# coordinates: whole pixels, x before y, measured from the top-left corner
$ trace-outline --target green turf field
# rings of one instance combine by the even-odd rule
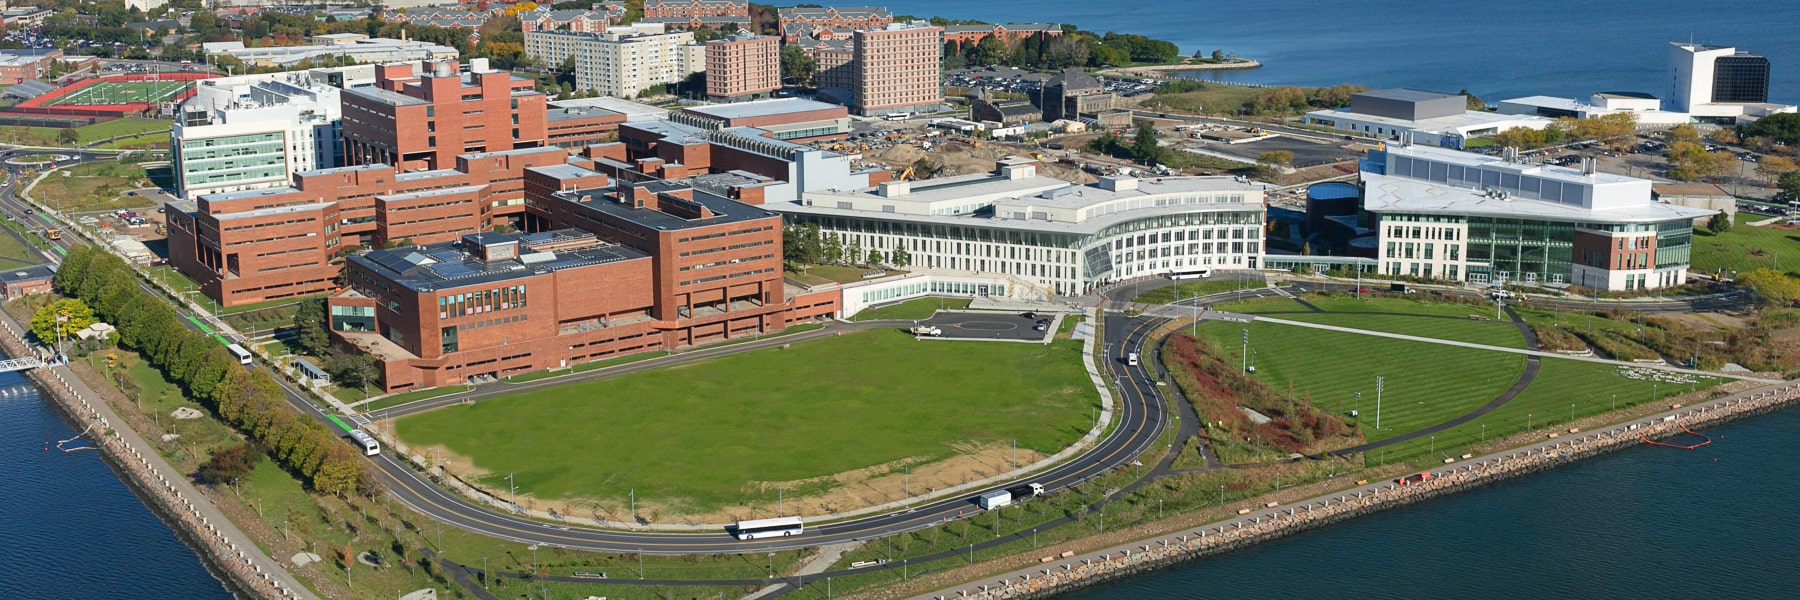
[[[144,103],[154,103],[169,100],[191,85],[190,81],[136,81],[126,82],[105,81],[93,84],[47,102],[45,106]]]
[[[1792,274],[1800,274],[1800,231],[1769,226],[1753,227],[1746,223],[1768,219],[1768,217],[1747,213],[1737,213],[1734,227],[1722,234],[1713,234],[1696,227],[1693,238],[1692,265],[1694,270],[1708,273],[1723,269],[1744,272],[1761,268],[1772,268]]]
[[[549,499],[579,497],[622,501],[634,488],[638,498],[697,512],[747,502],[774,503],[777,490],[749,490],[748,482],[783,482],[830,475],[906,459],[943,459],[970,442],[1010,445],[1052,453],[1076,441],[1088,428],[1097,396],[1080,363],[1080,345],[1070,340],[1044,345],[1007,343],[918,341],[898,330],[876,330],[795,344],[789,348],[758,350],[700,362],[527,392],[500,400],[447,408],[398,420],[397,431],[414,449],[442,445],[496,476],[482,480],[489,486],[505,488],[504,475],[512,472],[521,492]],[[821,488],[788,489],[789,499]]]
[[[1261,322],[1248,324],[1213,322],[1201,326],[1202,335],[1219,347],[1230,363],[1241,364],[1241,330],[1248,328],[1256,375],[1279,393],[1286,393],[1291,380],[1296,398],[1310,393],[1314,405],[1343,414],[1358,408],[1365,436],[1373,442],[1454,418],[1490,401],[1512,384],[1524,367],[1525,357],[1521,355]],[[1376,376],[1385,377],[1380,429],[1376,429]],[[1422,328],[1437,325],[1440,319],[1416,319]],[[1360,403],[1353,397],[1356,392],[1362,392]]]

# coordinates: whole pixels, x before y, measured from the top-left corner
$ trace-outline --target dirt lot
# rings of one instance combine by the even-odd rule
[[[1009,144],[993,144],[985,141],[980,148],[957,142],[945,142],[934,146],[929,153],[913,145],[901,144],[872,153],[866,157],[870,160],[886,164],[901,170],[928,156],[943,167],[937,177],[944,177],[994,171],[997,161],[1008,156],[1029,156],[1032,151],[1029,147]],[[1096,178],[1074,167],[1055,163],[1055,159],[1061,155],[1058,151],[1045,152],[1040,174],[1082,184],[1096,182]]]

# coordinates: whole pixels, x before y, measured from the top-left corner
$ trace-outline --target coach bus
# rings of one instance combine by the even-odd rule
[[[788,536],[798,535],[804,532],[802,519],[798,517],[783,517],[778,518],[744,521],[738,522],[735,527],[735,536],[741,540],[750,540],[767,537]]]
[[[247,365],[252,364],[252,355],[247,349],[236,343],[227,345],[227,349],[239,363]]]
[[[366,455],[371,456],[379,455],[381,449],[379,442],[372,436],[359,430],[351,430],[349,434],[350,438],[361,447]]]

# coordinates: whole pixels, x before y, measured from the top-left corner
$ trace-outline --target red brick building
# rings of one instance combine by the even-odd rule
[[[781,87],[780,76],[780,38],[772,36],[734,35],[709,41],[705,45],[705,68],[706,88],[709,99],[720,101],[733,101],[764,98]]]
[[[958,42],[966,47],[976,44],[983,38],[992,36],[1010,46],[1014,43],[1029,36],[1041,34],[1047,37],[1060,37],[1062,33],[1061,25],[1052,23],[1008,23],[985,25],[951,25],[944,28],[944,43]]]
[[[803,25],[814,28],[827,28],[868,30],[885,28],[893,22],[892,15],[886,8],[878,7],[790,7],[778,9],[778,31],[788,32],[791,25]]]
[[[459,72],[455,61],[438,62],[427,75],[414,75],[410,64],[376,65],[376,85],[344,89],[342,95],[344,154],[347,164],[385,164],[407,169],[441,169],[453,166],[458,155],[546,146],[546,96],[533,90],[533,81],[503,71]]]
[[[650,19],[685,19],[701,17],[722,17],[726,16],[743,17],[747,20],[749,16],[749,5],[748,1],[722,0],[645,0],[643,8],[643,17]]]
[[[593,107],[550,107],[547,112],[547,135],[549,145],[574,149],[600,143],[615,141],[618,125],[626,121],[626,114]]]
[[[566,366],[629,353],[678,347],[781,330],[793,323],[834,314],[839,302],[836,290],[807,294],[792,293],[783,282],[780,215],[676,182],[627,183],[581,167],[564,165],[530,170],[525,175],[529,210],[554,228],[539,233],[467,235],[452,243],[378,250],[348,258],[348,289],[328,300],[332,331],[337,342],[371,354],[380,361],[384,389],[393,392]]]
[[[387,246],[392,243],[431,243],[447,241],[500,224],[520,225],[525,211],[524,176],[526,169],[566,164],[568,154],[563,148],[548,147],[458,156],[453,169],[406,172],[383,164],[345,167],[294,174],[290,187],[205,195],[194,201],[178,201],[167,204],[169,259],[173,265],[224,307],[335,291],[346,250]]]

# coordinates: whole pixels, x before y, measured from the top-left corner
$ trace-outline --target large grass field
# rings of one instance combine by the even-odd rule
[[[1247,324],[1214,322],[1201,326],[1202,335],[1220,348],[1229,362],[1241,362],[1241,330],[1248,329],[1256,375],[1278,392],[1286,393],[1291,382],[1294,396],[1304,399],[1308,393],[1316,406],[1342,414],[1358,409],[1365,437],[1375,441],[1449,420],[1489,402],[1511,385],[1524,367],[1525,356],[1513,354],[1260,322]],[[1381,428],[1376,429],[1377,376],[1385,378],[1385,390],[1381,395]]]
[[[1514,348],[1524,348],[1524,338],[1517,328],[1509,322],[1422,317],[1393,314],[1370,315],[1325,313],[1298,313],[1292,314],[1270,315],[1275,318],[1374,331]]]
[[[882,306],[866,308],[851,317],[851,321],[888,320],[923,320],[931,317],[939,310],[955,310],[966,309],[971,301],[965,298],[950,298],[929,297],[913,299]]]
[[[170,131],[172,121],[124,118],[76,128],[77,137],[76,146],[87,144],[117,136]],[[41,146],[68,146],[57,139],[62,129],[45,127],[0,126],[0,142]],[[166,146],[167,135],[160,137]],[[157,135],[147,136],[155,140]]]
[[[700,362],[529,392],[501,400],[451,407],[398,420],[398,434],[416,449],[440,444],[496,476],[483,480],[503,488],[505,474],[513,472],[520,491],[545,499],[582,498],[622,500],[634,489],[638,497],[692,512],[752,501],[774,503],[776,489],[751,489],[750,482],[784,482],[831,475],[898,461],[943,459],[970,443],[1011,444],[1050,454],[1075,441],[1088,428],[1097,397],[1080,364],[1080,344],[1067,340],[1047,346],[1003,343],[916,341],[901,331],[877,330],[796,344],[789,348],[760,350]],[[788,489],[790,499],[824,487]]]
[[[1693,239],[1692,264],[1695,271],[1711,273],[1720,269],[1746,271],[1762,268],[1774,268],[1800,276],[1800,231],[1771,227],[1752,227],[1745,223],[1766,219],[1768,217],[1746,213],[1737,213],[1734,227],[1724,233],[1716,235],[1708,233],[1702,228],[1696,228]]]

